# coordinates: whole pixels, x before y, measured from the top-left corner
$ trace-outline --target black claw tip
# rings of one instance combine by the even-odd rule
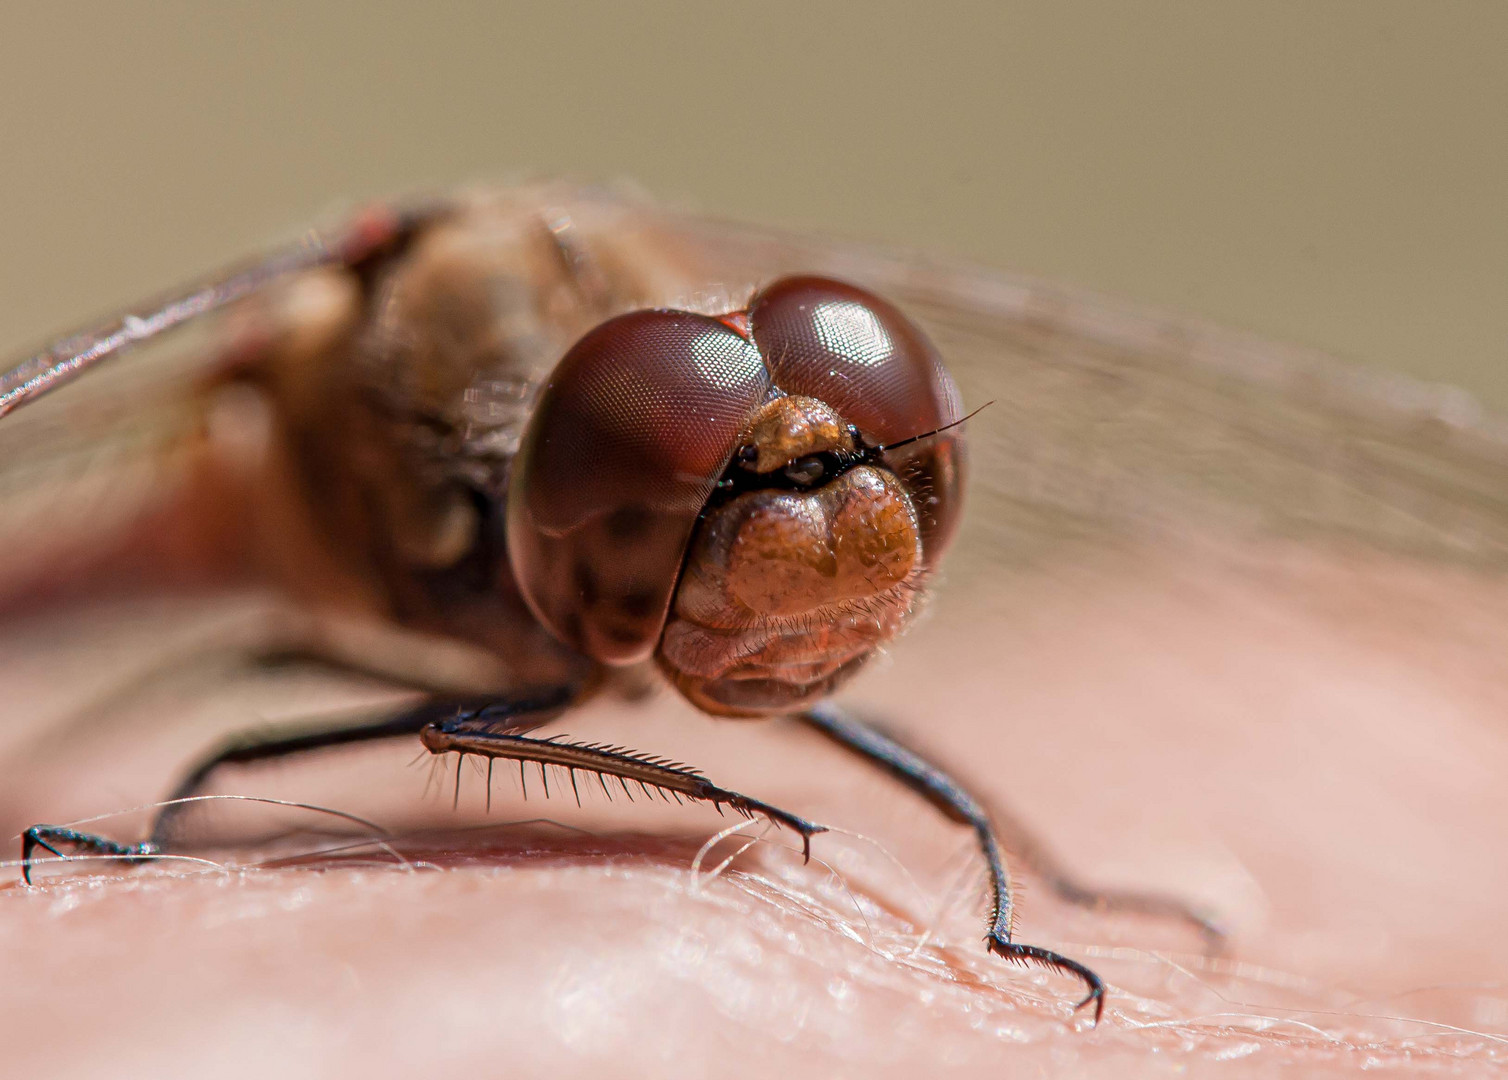
[[[33,854],[38,845],[48,850],[54,850],[42,839],[39,827],[33,826],[25,831],[22,841],[21,870],[24,883],[29,886],[33,884],[31,875]]]
[[[803,841],[803,864],[809,864],[811,852],[811,839],[814,835],[828,831],[828,827],[808,822],[801,821],[797,826]]]
[[[1073,1007],[1075,1012],[1093,1002],[1095,1007],[1093,1026],[1097,1027],[1103,1015],[1105,994],[1103,981],[1091,969],[1067,957],[1043,948],[1011,942],[1001,931],[993,930],[986,936],[988,950],[1006,959],[1023,964],[1034,963],[1079,978],[1088,989],[1088,994]]]
[[[1096,984],[1084,998],[1075,1005],[1074,1011],[1077,1012],[1093,1001],[1094,1005],[1093,1027],[1097,1028],[1102,1018],[1105,1002],[1104,987]]]

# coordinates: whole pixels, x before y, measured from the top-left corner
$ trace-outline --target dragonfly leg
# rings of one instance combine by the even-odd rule
[[[531,730],[554,718],[578,697],[575,686],[564,686],[517,698],[435,699],[388,718],[345,725],[253,732],[232,738],[207,754],[183,775],[158,813],[146,841],[128,845],[61,825],[34,825],[22,835],[22,876],[30,884],[32,857],[38,847],[64,859],[70,854],[113,855],[131,863],[160,853],[171,836],[172,826],[188,804],[174,800],[188,799],[202,790],[211,775],[222,766],[266,761],[315,750],[417,734],[439,719],[462,717],[479,729],[514,732]]]
[[[831,705],[820,705],[800,715],[800,719],[847,750],[884,769],[934,805],[949,818],[973,828],[988,868],[992,892],[992,910],[986,938],[988,950],[1009,960],[1037,964],[1078,977],[1088,991],[1075,1010],[1093,1004],[1095,1025],[1102,1019],[1105,992],[1103,982],[1095,972],[1071,958],[1043,948],[1013,941],[1013,901],[1009,870],[991,818],[984,806],[945,771],[877,728],[849,716]]]
[[[1217,954],[1225,948],[1227,931],[1214,914],[1177,896],[1153,892],[1097,887],[1083,884],[1063,870],[1043,848],[1019,829],[1013,828],[1009,848],[1047,884],[1056,896],[1068,903],[1100,912],[1114,912],[1143,915],[1183,922],[1201,934],[1208,954]]]
[[[827,829],[768,803],[716,785],[698,771],[686,765],[608,745],[572,743],[553,739],[539,739],[507,731],[483,729],[468,717],[462,716],[427,724],[419,734],[423,745],[434,753],[456,752],[514,761],[539,763],[543,773],[550,765],[567,769],[574,788],[576,772],[597,775],[606,790],[606,777],[617,778],[630,798],[629,783],[637,784],[647,796],[652,790],[675,798],[728,806],[744,816],[762,816],[779,826],[791,828],[802,838],[804,860],[810,860],[810,837]]]
[[[1219,953],[1226,943],[1226,931],[1214,914],[1179,897],[1160,893],[1097,887],[1083,883],[1063,868],[1040,841],[1027,829],[995,806],[988,812],[995,835],[1019,862],[1025,865],[1064,902],[1096,911],[1143,915],[1183,922],[1200,934],[1209,953]],[[937,799],[923,784],[932,783],[934,778],[915,779],[887,761],[881,760],[881,764],[937,804]],[[874,757],[823,726],[821,721],[812,718],[812,723],[831,737],[868,757]],[[960,793],[961,785],[931,765],[934,775]],[[892,745],[900,745],[893,736],[881,733]]]

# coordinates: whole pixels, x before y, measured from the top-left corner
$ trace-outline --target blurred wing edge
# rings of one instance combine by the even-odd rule
[[[1171,315],[1074,288],[993,270],[957,259],[824,239],[698,217],[684,227],[712,261],[769,276],[801,270],[846,278],[891,298],[918,318],[936,341],[971,405],[993,397],[998,403],[971,423],[971,501],[1006,505],[971,516],[970,528],[994,529],[993,547],[1029,558],[1065,537],[1131,537],[1155,541],[1207,525],[1310,541],[1318,537],[1457,561],[1508,567],[1508,424],[1459,388],[1427,383],[1191,317]]]

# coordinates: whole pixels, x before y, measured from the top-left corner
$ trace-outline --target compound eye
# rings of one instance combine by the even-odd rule
[[[717,319],[684,312],[642,311],[612,319],[588,333],[557,365],[529,420],[510,477],[506,529],[509,561],[521,593],[539,620],[559,639],[604,664],[632,663],[650,656],[661,633],[685,551],[699,513],[736,450],[749,415],[770,389],[770,375],[754,344]]]
[[[819,457],[810,456],[798,460],[786,466],[783,471],[787,479],[801,487],[810,487],[815,485],[823,479],[827,472],[825,464]]]
[[[857,286],[819,277],[792,277],[775,282],[754,298],[748,314],[753,337],[770,364],[776,385],[786,393],[806,395],[826,402],[859,429],[866,446],[886,446],[938,428],[962,418],[961,398],[936,351],[919,328],[894,306]],[[905,484],[920,518],[925,563],[934,564],[954,532],[960,514],[964,460],[961,431],[956,429],[885,454],[884,462]]]

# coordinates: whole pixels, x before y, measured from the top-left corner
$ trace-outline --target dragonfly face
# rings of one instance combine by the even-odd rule
[[[664,310],[623,315],[590,332],[558,365],[527,427],[508,493],[507,536],[511,568],[532,610],[559,639],[605,664],[628,664],[653,655],[675,685],[703,710],[724,715],[766,715],[803,707],[832,690],[903,625],[926,575],[950,537],[961,499],[961,442],[954,429],[886,455],[884,448],[959,420],[958,394],[926,338],[897,310],[864,290],[823,278],[786,278],[766,287],[743,309],[719,317]]]

